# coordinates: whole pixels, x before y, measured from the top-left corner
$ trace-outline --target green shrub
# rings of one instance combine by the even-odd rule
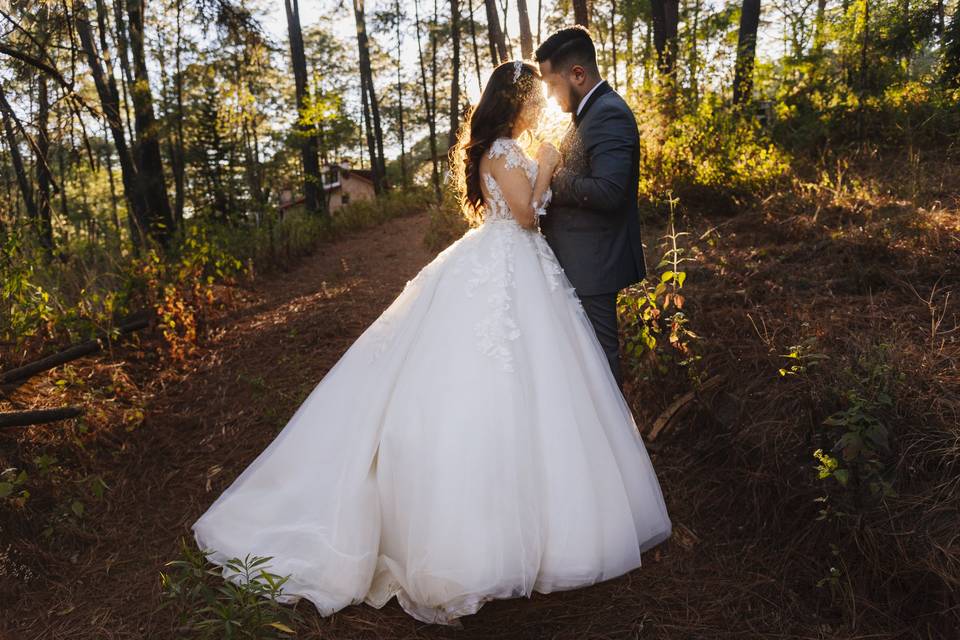
[[[302,622],[302,617],[294,608],[283,606],[278,599],[282,594],[282,585],[289,579],[266,571],[270,557],[248,556],[244,559],[232,558],[224,568],[207,560],[210,550],[199,551],[180,539],[181,558],[165,563],[172,571],[160,573],[163,600],[160,608],[171,607],[176,611],[178,623],[177,638],[218,639],[268,639],[285,638],[295,635],[294,627]],[[224,579],[224,571],[239,578],[239,582]]]
[[[775,145],[755,120],[739,116],[721,103],[719,96],[707,95],[688,111],[669,117],[653,102],[642,103],[637,109],[641,130],[641,195],[655,199],[668,192],[676,193],[687,205],[699,206],[707,212],[727,212],[749,198],[759,196],[773,188],[789,170],[789,156]]]

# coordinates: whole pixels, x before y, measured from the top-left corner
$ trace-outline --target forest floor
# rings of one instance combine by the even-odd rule
[[[916,211],[892,202],[870,208],[884,216],[853,216],[839,208],[811,211],[774,201],[733,218],[690,222],[691,237],[700,244],[687,286],[691,323],[709,338],[702,366],[725,380],[720,389],[649,447],[674,524],[674,537],[645,555],[643,568],[586,589],[488,603],[458,629],[419,623],[405,614],[394,599],[381,610],[358,604],[323,619],[305,599],[296,606],[308,621],[296,637],[332,639],[505,638],[837,638],[904,637],[936,637],[946,618],[910,622],[838,587],[841,603],[832,608],[815,582],[830,567],[829,537],[842,535],[815,525],[817,488],[809,482],[816,423],[834,409],[820,387],[800,376],[777,376],[787,351],[806,336],[820,337],[819,350],[851,350],[855,326],[865,342],[902,337],[908,346],[920,339],[930,308],[911,288],[931,297],[954,320],[957,308],[936,292],[936,283],[951,270],[960,240],[955,218],[927,210],[923,230],[912,221],[897,228],[928,249],[923,254],[903,248],[877,229]],[[431,221],[425,212],[392,220],[324,245],[289,272],[266,275],[236,290],[231,307],[215,319],[200,351],[176,368],[158,362],[142,344],[78,362],[80,378],[96,367],[124,366],[143,397],[145,420],[137,429],[105,434],[86,464],[102,475],[108,488],[104,499],[88,504],[81,524],[62,537],[57,551],[26,536],[0,552],[1,577],[17,564],[33,577],[1,584],[0,636],[12,640],[174,638],[172,614],[160,608],[160,571],[179,554],[178,540],[191,537],[189,526],[275,436],[311,389],[434,253],[422,241]],[[626,392],[642,430],[682,391],[682,381],[659,386],[634,378]],[[845,596],[855,601],[860,618],[841,615]],[[884,324],[881,309],[892,309],[897,324]],[[645,240],[653,248],[658,241],[652,229]]]
[[[87,506],[82,536],[61,553],[43,554],[45,562],[4,606],[2,631],[15,640],[171,638],[173,623],[167,610],[159,610],[160,574],[166,562],[178,556],[178,539],[191,538],[189,526],[272,439],[311,389],[405,285],[435,255],[421,242],[430,220],[424,213],[392,220],[322,247],[290,272],[258,278],[217,322],[209,341],[178,372],[148,361],[132,362],[142,351],[114,354],[148,385],[145,424],[124,435],[117,451],[97,465],[109,488],[104,501]],[[585,590],[489,603],[460,630],[422,624],[406,615],[394,599],[380,611],[366,605],[352,606],[328,618],[320,618],[307,600],[297,605],[309,621],[309,629],[299,629],[300,638],[419,638],[608,637],[603,618],[615,617],[617,629],[641,629],[650,621],[657,604],[644,593],[668,571],[686,571],[670,559],[684,551],[670,543],[645,555],[646,568]],[[109,358],[95,356],[75,364],[81,371]]]

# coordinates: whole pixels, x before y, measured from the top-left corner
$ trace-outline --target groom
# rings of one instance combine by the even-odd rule
[[[635,117],[626,102],[600,77],[594,44],[588,31],[578,25],[555,32],[536,50],[535,57],[549,93],[573,117],[558,150],[562,159],[551,180],[552,199],[547,212],[540,220],[541,230],[575,289],[602,345],[617,383],[622,389],[616,305],[618,291],[643,279],[646,273],[640,231],[637,198],[639,175],[639,135]]]

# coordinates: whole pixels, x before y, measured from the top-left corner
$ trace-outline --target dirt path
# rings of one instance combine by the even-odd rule
[[[147,419],[118,460],[109,497],[87,520],[94,531],[91,540],[69,559],[49,557],[48,579],[34,582],[17,607],[16,626],[9,630],[13,638],[91,640],[171,637],[171,622],[166,611],[158,611],[159,575],[164,563],[178,556],[177,539],[190,536],[189,526],[274,437],[303,399],[356,338],[377,317],[416,272],[434,256],[421,243],[429,218],[423,214],[394,220],[327,245],[292,272],[259,279],[245,304],[221,322],[194,370],[167,384],[149,403]],[[649,606],[643,581],[654,580],[659,551],[644,569],[588,589],[512,601],[492,602],[466,622],[464,631],[424,625],[407,616],[394,601],[380,611],[364,605],[350,607],[329,618],[320,618],[306,600],[298,605],[311,623],[298,637],[321,638],[516,637],[633,637],[643,628]]]

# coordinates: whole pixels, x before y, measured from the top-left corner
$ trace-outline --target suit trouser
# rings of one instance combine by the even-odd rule
[[[620,363],[618,323],[616,305],[618,292],[600,294],[598,295],[583,295],[579,296],[583,307],[594,328],[595,332],[602,347],[617,383],[622,388],[623,383]]]

